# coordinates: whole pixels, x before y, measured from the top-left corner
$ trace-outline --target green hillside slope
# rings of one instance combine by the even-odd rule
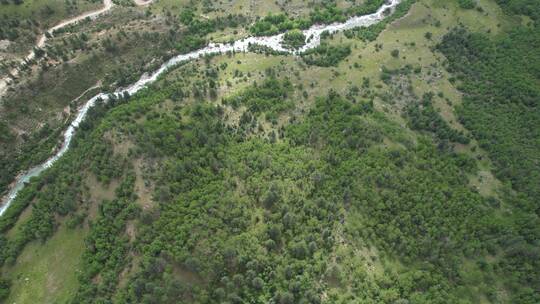
[[[24,188],[0,223],[0,302],[10,303],[492,303],[540,303],[540,115],[538,110],[540,93],[540,3],[536,0],[408,1],[384,24],[325,36],[322,45],[302,56],[283,55],[260,48],[253,52],[210,56],[174,67],[141,93],[96,106],[80,128],[67,155]],[[157,1],[155,9],[170,9],[174,4]]]

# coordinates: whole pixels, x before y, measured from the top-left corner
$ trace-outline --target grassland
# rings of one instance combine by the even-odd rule
[[[13,283],[13,288],[10,296],[4,303],[61,303],[70,298],[77,286],[77,276],[80,260],[84,247],[84,238],[88,229],[68,229],[62,225],[52,238],[43,243],[35,242],[27,245],[14,266],[4,266],[2,270],[2,276],[10,279]]]

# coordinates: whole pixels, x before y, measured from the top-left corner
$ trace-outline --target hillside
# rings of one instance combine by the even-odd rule
[[[315,38],[304,33],[314,24],[346,23],[352,17],[374,14],[386,1],[188,1],[156,0],[150,3],[119,1],[104,15],[66,27],[49,38],[41,56],[22,70],[0,101],[0,191],[7,194],[18,174],[57,153],[64,131],[77,115],[77,108],[101,91],[107,102],[98,102],[79,125],[66,153],[23,187],[0,219],[0,303],[524,303],[540,303],[540,2],[536,0],[403,0],[370,26],[321,33],[321,45],[296,53]],[[282,33],[284,52],[273,46],[250,45],[247,52],[231,51],[178,62],[134,95],[122,90],[178,55],[192,52],[212,43],[227,43],[253,35],[261,38]],[[80,1],[69,11],[61,1],[49,18],[39,22],[43,30],[66,18],[101,7],[99,3]],[[22,13],[38,3],[28,0],[21,4],[0,4],[11,20],[30,18]],[[28,43],[9,38],[18,47],[8,55],[18,59],[31,49]]]

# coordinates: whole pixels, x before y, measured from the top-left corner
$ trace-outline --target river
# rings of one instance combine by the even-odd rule
[[[315,25],[303,31],[304,35],[308,37],[308,41],[301,49],[294,51],[284,48],[281,43],[284,34],[280,34],[272,36],[258,37],[250,37],[226,44],[210,44],[204,48],[185,54],[174,57],[165,63],[156,71],[151,74],[145,74],[135,83],[125,88],[120,89],[111,94],[107,94],[101,93],[93,97],[78,109],[76,117],[63,134],[64,139],[61,145],[54,155],[41,164],[17,176],[16,180],[8,193],[2,200],[0,207],[0,216],[4,214],[7,209],[16,197],[18,193],[31,178],[37,176],[42,172],[51,166],[67,152],[72,139],[75,134],[78,127],[85,118],[89,109],[93,107],[97,102],[106,102],[112,94],[116,97],[122,97],[126,92],[132,95],[136,93],[154,81],[170,68],[180,63],[196,59],[204,55],[228,53],[232,51],[239,52],[247,52],[250,45],[255,44],[266,46],[276,51],[285,52],[295,55],[316,47],[320,44],[321,34],[325,32],[333,33],[353,28],[372,25],[384,19],[388,10],[393,10],[402,0],[388,0],[385,4],[378,9],[374,14],[352,17],[345,22],[326,25]]]

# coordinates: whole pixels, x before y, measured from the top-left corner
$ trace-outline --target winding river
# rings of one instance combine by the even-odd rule
[[[333,33],[358,27],[369,26],[374,24],[384,19],[389,11],[393,11],[402,0],[388,0],[385,4],[378,9],[375,13],[368,15],[353,17],[342,23],[336,23],[328,25],[316,25],[302,32],[308,37],[308,41],[301,49],[294,51],[284,48],[281,43],[284,34],[279,34],[274,36],[258,37],[250,37],[226,44],[210,44],[206,47],[186,54],[182,54],[174,57],[165,63],[156,71],[149,75],[145,74],[135,83],[128,87],[120,89],[110,94],[101,93],[91,98],[82,106],[78,110],[76,117],[63,134],[64,139],[61,145],[54,155],[41,164],[29,170],[18,176],[9,192],[2,200],[0,207],[0,216],[4,214],[7,209],[16,197],[18,193],[31,178],[37,176],[52,165],[66,153],[79,125],[85,118],[89,109],[93,107],[97,102],[106,102],[112,96],[119,97],[123,96],[126,92],[132,95],[136,93],[154,81],[168,69],[182,62],[196,59],[204,55],[215,54],[220,54],[230,52],[247,52],[250,45],[255,44],[265,46],[276,51],[284,52],[292,54],[299,54],[308,50],[316,47],[320,44],[321,34],[325,32]]]

